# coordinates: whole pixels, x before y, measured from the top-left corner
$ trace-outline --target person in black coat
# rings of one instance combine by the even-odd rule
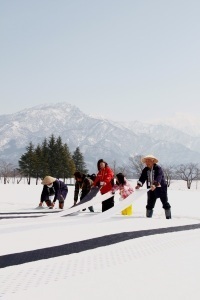
[[[80,201],[88,194],[91,189],[91,187],[93,183],[93,181],[88,177],[84,174],[78,171],[77,170],[74,174],[74,177],[76,181],[75,183],[74,198],[74,204],[75,206],[77,202],[80,195]],[[89,212],[94,212],[93,206],[91,206],[87,208],[91,211]],[[85,208],[84,210],[86,210]]]
[[[67,184],[66,184],[62,181],[50,176],[46,176],[42,181],[41,183],[43,184],[43,189],[41,195],[39,206],[42,206],[44,201],[49,208],[53,208],[57,199],[59,202],[59,208],[62,209],[64,208],[64,201],[67,195],[68,191],[68,189]]]
[[[165,180],[164,175],[162,168],[158,165],[157,166],[158,159],[152,155],[148,155],[141,159],[142,164],[143,162],[147,166],[143,169],[140,177],[135,188],[138,189],[143,186],[146,180],[147,189],[151,189],[147,192],[147,194],[146,217],[152,217],[153,213],[153,209],[155,205],[157,198],[160,198],[162,204],[165,211],[165,215],[167,219],[171,219],[171,207],[168,201],[167,189],[167,185]]]

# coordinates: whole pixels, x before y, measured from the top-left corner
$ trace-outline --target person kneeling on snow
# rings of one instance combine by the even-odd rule
[[[122,199],[122,201],[126,198],[131,194],[135,191],[134,190],[133,188],[125,177],[123,173],[118,173],[116,176],[116,183],[113,188],[112,191],[115,192],[117,190],[119,190],[120,196],[120,202]],[[122,215],[132,215],[132,205],[131,205],[123,210],[121,211]]]
[[[43,184],[43,189],[41,195],[39,206],[42,206],[44,201],[49,208],[53,208],[57,199],[59,202],[59,208],[62,209],[64,208],[64,201],[67,195],[68,191],[68,189],[67,184],[66,184],[62,181],[50,176],[46,176],[42,181],[41,183]]]

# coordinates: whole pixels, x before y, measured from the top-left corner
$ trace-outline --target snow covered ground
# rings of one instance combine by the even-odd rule
[[[102,222],[95,222],[95,217],[101,213],[101,203],[94,206],[95,214],[88,211],[72,216],[60,217],[57,207],[53,212],[47,209],[35,210],[39,202],[42,186],[33,183],[29,186],[23,183],[17,184],[0,184],[1,195],[0,206],[0,299],[67,299],[71,300],[90,299],[98,300],[103,299],[132,299],[177,300],[200,299],[200,290],[199,285],[200,269],[200,188],[197,183],[193,183],[191,190],[187,189],[185,182],[173,181],[168,191],[170,203],[172,207],[172,219],[166,221],[160,200],[157,200],[152,219],[147,219],[145,215],[146,193],[133,203],[134,212],[132,216],[123,216],[119,213]],[[69,192],[65,204],[65,210],[73,204],[73,186],[69,186]],[[135,187],[135,181],[131,182]]]

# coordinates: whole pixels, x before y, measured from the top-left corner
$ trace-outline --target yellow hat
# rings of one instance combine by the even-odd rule
[[[48,185],[56,181],[56,178],[49,176],[48,176],[44,177],[44,178],[41,183],[41,184],[46,185]]]
[[[152,155],[148,155],[144,157],[141,159],[142,164],[143,163],[147,162],[146,161],[146,159],[150,159],[154,161],[154,163],[157,163],[158,161],[158,159]]]

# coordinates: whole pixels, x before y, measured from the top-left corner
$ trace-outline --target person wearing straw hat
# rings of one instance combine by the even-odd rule
[[[138,189],[143,186],[146,180],[146,184],[149,190],[147,194],[146,217],[151,218],[153,214],[153,209],[155,205],[157,198],[160,198],[161,201],[165,212],[166,219],[171,219],[171,207],[168,201],[167,189],[167,185],[165,180],[163,171],[161,167],[156,163],[158,163],[158,159],[154,156],[150,154],[142,158],[141,161],[143,163],[147,166],[143,169],[140,177],[135,188]]]
[[[67,195],[68,191],[68,189],[67,184],[66,184],[62,181],[50,176],[45,176],[41,183],[43,184],[43,189],[41,195],[39,206],[43,206],[43,203],[44,201],[49,208],[53,208],[57,199],[59,202],[59,208],[62,209],[64,208],[64,201]]]

